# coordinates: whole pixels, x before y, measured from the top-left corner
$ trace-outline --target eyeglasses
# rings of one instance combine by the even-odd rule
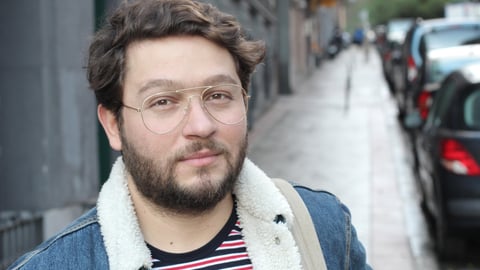
[[[212,86],[204,86],[168,91],[163,91],[146,97],[139,108],[122,104],[126,108],[134,110],[141,113],[143,122],[147,129],[156,134],[160,135],[168,133],[175,129],[183,120],[187,114],[192,97],[200,97],[201,105],[204,110],[214,119],[219,122],[226,125],[235,125],[240,123],[246,118],[247,106],[249,97],[246,92],[241,86],[233,84],[223,84]],[[200,95],[185,95],[184,92],[199,90],[203,89]]]

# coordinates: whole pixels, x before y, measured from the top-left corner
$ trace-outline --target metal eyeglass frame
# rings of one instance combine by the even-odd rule
[[[160,93],[156,93],[148,96],[143,100],[140,108],[128,105],[122,103],[121,106],[135,111],[141,114],[143,125],[150,131],[155,134],[159,135],[163,135],[173,131],[182,123],[186,116],[190,105],[191,98],[196,96],[200,97],[201,105],[202,109],[210,116],[216,121],[222,124],[227,125],[235,125],[239,123],[244,120],[247,116],[248,108],[248,101],[250,97],[247,92],[242,86],[235,84],[217,84],[219,85],[200,86],[180,89],[168,91],[164,91]],[[145,102],[154,96],[165,93],[177,93],[199,89],[203,89],[202,92],[196,95],[191,95],[187,97],[188,101],[187,105],[184,108],[184,115],[182,119],[177,124],[167,131],[159,133],[151,129],[145,122],[144,116],[143,114]],[[233,86],[238,87],[241,89],[245,107],[245,115],[235,123],[225,123],[217,119],[205,106],[204,100],[203,100],[205,92],[215,87],[219,87],[220,86]]]

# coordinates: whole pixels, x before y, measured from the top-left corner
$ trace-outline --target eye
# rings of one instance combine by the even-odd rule
[[[215,92],[215,93],[210,94],[207,98],[211,100],[222,100],[226,99],[231,100],[232,98],[230,93],[219,92]]]
[[[172,102],[167,99],[157,99],[159,100],[155,100],[155,103],[154,101],[153,106],[165,106],[171,103]]]
[[[177,105],[178,103],[176,98],[169,96],[162,96],[158,95],[160,96],[154,96],[145,101],[144,105],[144,109],[149,110],[166,110],[171,109]]]
[[[203,98],[205,102],[217,104],[224,104],[230,102],[235,99],[232,90],[227,87],[216,87],[211,89],[205,93]]]

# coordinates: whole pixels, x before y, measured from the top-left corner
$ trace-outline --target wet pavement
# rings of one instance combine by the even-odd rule
[[[396,118],[395,104],[390,96],[382,74],[380,60],[372,47],[368,58],[360,48],[352,47],[331,60],[325,61],[314,73],[298,85],[293,86],[294,95],[280,96],[276,102],[255,124],[250,135],[249,157],[272,177],[280,177],[318,189],[328,190],[338,196],[351,210],[354,225],[367,250],[369,263],[375,269],[441,269],[435,258],[432,245],[424,218],[418,203],[419,197],[410,168],[411,160],[408,149],[408,140],[403,136]]]

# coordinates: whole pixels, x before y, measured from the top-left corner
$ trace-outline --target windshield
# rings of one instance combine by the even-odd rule
[[[390,40],[396,41],[401,43],[404,39],[406,33],[413,23],[412,20],[395,20],[388,23],[387,38]]]
[[[406,32],[408,29],[412,24],[412,20],[393,20],[395,21],[391,21],[388,25],[388,31],[393,32]]]

